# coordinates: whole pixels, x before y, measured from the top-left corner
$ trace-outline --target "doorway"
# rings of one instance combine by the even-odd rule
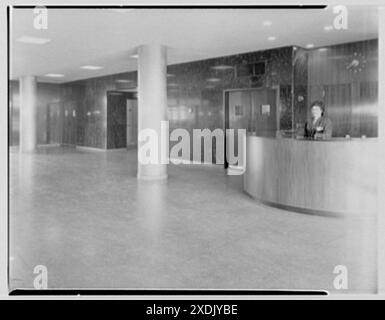
[[[131,149],[137,147],[137,132],[138,128],[137,113],[137,93],[133,91],[128,92],[122,91],[107,91],[107,149],[113,149],[126,148]]]
[[[224,91],[224,129],[234,129],[234,154],[238,155],[238,129],[246,129],[246,135],[265,137],[275,137],[278,129],[279,131],[279,112],[277,109],[277,101],[279,101],[279,89],[276,87],[272,88],[250,89],[233,89]],[[226,155],[224,165],[226,170],[229,166],[227,153],[230,149],[228,140],[225,134],[224,153]]]
[[[62,110],[62,102],[54,102],[48,104],[47,113],[47,130],[46,143],[49,144],[59,145],[62,144],[63,131],[62,114],[61,116]]]

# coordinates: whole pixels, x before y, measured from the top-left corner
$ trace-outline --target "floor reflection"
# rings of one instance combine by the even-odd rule
[[[226,176],[221,166],[181,165],[168,165],[169,180],[163,181],[137,181],[136,176],[137,157],[135,151],[92,152],[66,148],[47,148],[34,154],[20,154],[13,149],[10,156],[10,187],[11,191],[10,214],[10,255],[14,258],[10,263],[10,288],[33,287],[33,270],[36,265],[44,265],[48,268],[50,288],[242,288],[324,289],[335,293],[333,271],[336,265],[346,265],[349,271],[349,292],[367,293],[376,291],[376,218],[357,216],[346,218],[327,217],[293,213],[260,205],[243,193],[242,176]]]

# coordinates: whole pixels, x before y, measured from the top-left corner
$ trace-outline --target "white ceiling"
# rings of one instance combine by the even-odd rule
[[[137,66],[136,59],[129,58],[139,45],[154,42],[162,43],[168,47],[168,64],[184,62],[290,45],[304,46],[311,43],[318,47],[334,44],[377,38],[377,8],[373,6],[348,6],[348,30],[325,31],[324,26],[332,24],[335,16],[331,8],[319,10],[272,10],[250,9],[141,9],[117,11],[104,9],[48,9],[48,30],[36,30],[33,26],[33,9],[13,9],[11,13],[11,79],[16,79],[23,75],[36,75],[40,81],[59,83],[135,70]],[[14,41],[21,36],[32,36],[52,39],[49,43],[42,45],[27,44]],[[96,71],[79,69],[83,65],[101,65],[103,69]],[[63,73],[65,78],[55,79],[44,78],[47,73]],[[265,20],[272,21],[271,27],[262,25]],[[276,41],[267,41],[268,36],[276,36]]]

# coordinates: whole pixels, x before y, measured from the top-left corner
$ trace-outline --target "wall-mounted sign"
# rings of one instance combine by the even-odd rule
[[[270,114],[270,105],[268,104],[265,104],[261,105],[261,114],[267,116],[271,115]]]

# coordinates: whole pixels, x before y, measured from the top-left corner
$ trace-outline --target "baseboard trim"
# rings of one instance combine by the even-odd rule
[[[355,213],[346,213],[333,211],[329,211],[317,209],[313,209],[294,206],[277,203],[260,199],[255,197],[246,191],[243,191],[254,200],[260,204],[274,208],[292,212],[302,214],[307,214],[311,215],[324,216],[338,218],[344,218],[350,216],[355,216],[359,214]]]
[[[37,147],[60,147],[61,145],[60,143],[57,143],[53,144],[38,144]]]
[[[180,161],[180,164],[191,164],[198,165],[196,164],[205,165],[216,165],[215,163],[209,162],[201,162],[193,160],[189,160],[173,158],[169,158],[170,163],[173,164],[174,164],[173,161]]]
[[[94,147],[82,146],[78,146],[77,144],[76,149],[87,151],[103,152],[107,151],[107,149],[98,148]]]

